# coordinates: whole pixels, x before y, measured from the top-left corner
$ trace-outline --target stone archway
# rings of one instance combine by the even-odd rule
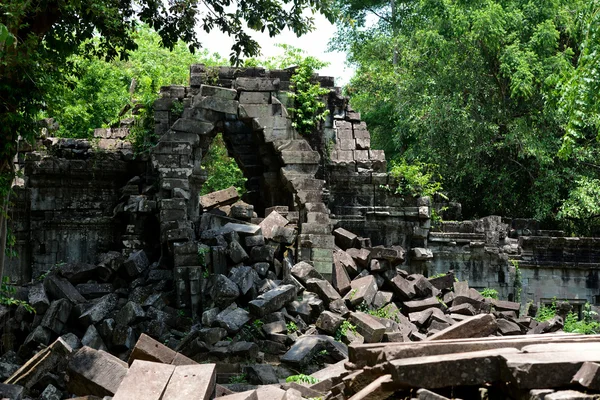
[[[323,198],[324,181],[315,178],[321,157],[292,127],[285,107],[275,95],[279,90],[280,78],[238,77],[232,83],[233,89],[202,84],[196,88],[173,87],[163,90],[163,97],[155,103],[159,131],[162,123],[163,133],[151,156],[153,167],[158,171],[159,183],[160,236],[163,247],[172,257],[174,269],[188,268],[197,279],[198,273],[194,268],[192,255],[197,252],[195,227],[200,215],[198,196],[206,175],[202,167],[202,158],[217,133],[222,133],[230,151],[247,178],[250,192],[262,202],[262,206],[286,205],[299,212],[297,260],[311,261],[319,271],[331,275],[334,243],[328,211]],[[177,100],[185,105],[181,116],[170,125],[172,103]],[[191,255],[179,257],[180,253]]]

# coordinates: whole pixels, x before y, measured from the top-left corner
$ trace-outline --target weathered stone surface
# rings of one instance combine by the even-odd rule
[[[29,389],[39,382],[46,373],[52,372],[63,369],[67,359],[72,352],[71,348],[63,339],[59,338],[48,347],[37,353],[15,372],[4,382],[5,384],[16,385]]]
[[[285,306],[288,303],[292,301],[296,298],[297,289],[294,285],[282,285],[271,290],[257,297],[256,299],[249,302],[249,307],[251,313],[260,317],[278,310]]]
[[[242,266],[240,267],[232,268],[228,278],[237,285],[240,291],[241,295],[247,294],[250,290],[254,288],[254,282],[258,280],[258,275],[256,271],[250,267],[246,266]]]
[[[480,385],[490,382],[495,382],[501,379],[502,356],[518,353],[518,349],[505,348],[501,349],[484,351],[400,359],[391,361],[389,367],[395,384],[407,387],[421,388],[425,387],[431,389],[446,387],[466,385]]]
[[[44,280],[44,287],[47,293],[51,298],[56,299],[65,299],[69,300],[72,304],[84,303],[86,300],[76,289],[69,281],[64,278],[54,274],[49,274]]]
[[[354,260],[347,252],[339,250],[335,250],[333,254],[334,256],[334,262],[342,265],[346,270],[351,278],[357,276],[359,272],[359,268]]]
[[[339,294],[327,280],[311,278],[306,281],[306,286],[309,290],[318,294],[321,300],[325,302],[326,306],[328,306],[330,302],[342,298]]]
[[[342,253],[338,250],[334,250],[334,264],[332,274],[332,283],[333,287],[337,290],[340,295],[346,295],[351,289],[351,283],[349,275],[346,268],[340,260],[339,253]]]
[[[199,365],[181,365],[176,367],[168,382],[168,386],[160,399],[183,400],[195,399],[202,400],[209,400],[214,392],[216,383],[216,364],[201,364]]]
[[[314,269],[312,265],[306,262],[302,261],[293,266],[291,270],[292,275],[297,279],[305,286],[307,280],[313,278],[319,279],[323,279],[322,275]]]
[[[115,394],[127,372],[127,364],[110,354],[103,351],[98,351],[87,347],[83,347],[70,358],[68,365],[68,369],[69,379],[67,387],[70,392],[81,396],[89,394],[100,396],[112,396]]]
[[[0,396],[2,399],[17,400],[22,400],[25,391],[23,387],[18,385],[14,385],[2,383],[0,383]]]
[[[113,400],[145,399],[150,400],[160,400],[176,367],[171,365],[155,363],[146,361],[135,360],[127,372],[116,392],[113,397]]]
[[[416,296],[416,290],[413,282],[408,280],[400,275],[396,275],[390,282],[393,290],[396,295],[402,300],[410,300]]]
[[[369,315],[362,312],[355,312],[350,314],[349,320],[352,324],[356,326],[356,331],[364,337],[366,343],[377,343],[381,341],[386,330],[386,327],[377,321],[376,319]]]
[[[355,263],[362,268],[368,268],[371,255],[370,251],[366,249],[349,248],[346,253],[351,256]]]
[[[428,338],[429,341],[438,340],[453,339],[462,338],[483,337],[487,336],[495,332],[498,327],[497,321],[492,314],[481,314],[464,320],[453,325],[444,330],[433,335]]]
[[[255,364],[247,366],[244,370],[247,376],[250,383],[260,385],[278,384],[279,380],[277,377],[275,369],[271,365],[267,364]]]
[[[87,329],[84,335],[81,340],[81,345],[89,347],[98,350],[102,350],[106,351],[108,350],[105,344],[97,330],[94,325],[90,325]]]
[[[284,227],[290,222],[276,211],[272,211],[259,225],[261,228],[263,235],[266,239],[271,239],[274,237],[273,228],[277,226],[280,227]]]
[[[436,288],[440,290],[448,288],[452,288],[455,281],[454,273],[450,272],[449,272],[445,274],[444,275],[429,279],[430,283]]]
[[[200,196],[199,201],[201,208],[205,209],[209,209],[226,205],[235,203],[239,198],[237,190],[233,186],[226,189],[210,193],[204,196]]]
[[[64,299],[57,300],[53,302],[48,310],[45,314],[40,324],[43,327],[47,328],[55,333],[55,334],[60,335],[64,330],[72,309],[72,305],[68,300],[63,298]]]
[[[316,355],[316,353],[324,349],[325,345],[322,339],[316,336],[303,336],[297,340],[291,348],[281,357],[281,361],[294,365],[299,366],[305,365],[310,362],[312,358]]]
[[[232,306],[224,310],[217,315],[217,316],[214,322],[231,333],[235,333],[239,331],[251,318],[250,313],[242,308],[236,307],[232,307],[236,305],[232,303]]]
[[[596,400],[599,398],[597,394],[589,394],[578,391],[572,390],[560,390],[562,391],[557,391],[553,393],[546,394],[543,398],[545,400]]]
[[[139,250],[130,254],[129,258],[126,261],[123,266],[130,277],[135,277],[142,273],[148,268],[150,263],[146,254],[144,250]]]
[[[362,278],[356,279],[351,282],[351,289],[344,298],[348,303],[355,306],[363,303],[364,302],[367,306],[371,305],[374,298],[378,290],[378,287],[374,276],[369,275]]]
[[[497,319],[498,330],[503,336],[514,335],[520,335],[521,333],[521,329],[518,324],[512,322],[505,319],[499,318],[501,319]]]
[[[221,308],[225,308],[226,307],[233,302],[238,298],[240,294],[238,286],[224,275],[219,274],[217,275],[213,275],[211,279],[212,286],[210,292],[211,297],[217,306]]]
[[[592,362],[584,362],[581,367],[572,379],[572,383],[580,385],[588,389],[596,391],[600,389],[600,364]]]
[[[118,301],[118,295],[114,294],[108,294],[100,299],[97,303],[81,315],[79,319],[82,323],[86,325],[95,324],[99,322],[105,318],[117,305]]]
[[[420,311],[424,310],[428,308],[441,308],[441,304],[436,297],[432,297],[422,300],[418,300],[408,301],[404,302],[404,306],[409,313],[414,312]]]
[[[333,335],[341,325],[343,323],[344,319],[340,316],[332,312],[328,311],[323,311],[319,316],[315,324],[317,328],[321,330],[330,335]]]
[[[33,307],[38,315],[43,315],[46,311],[50,305],[50,302],[47,295],[45,290],[43,284],[40,283],[31,287],[28,294],[28,300],[29,304]]]
[[[146,315],[143,309],[139,304],[129,301],[117,314],[115,318],[115,322],[120,325],[127,326],[135,324],[145,319]]]
[[[342,250],[346,250],[355,246],[357,239],[357,235],[342,228],[337,228],[332,232],[335,238],[335,242],[337,246],[339,246]]]

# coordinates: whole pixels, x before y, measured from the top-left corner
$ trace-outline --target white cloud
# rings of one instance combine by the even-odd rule
[[[338,87],[347,84],[353,73],[353,69],[345,66],[345,54],[341,52],[327,52],[328,43],[335,33],[336,27],[320,14],[314,14],[315,30],[299,38],[292,32],[287,29],[272,39],[268,34],[249,30],[250,35],[258,42],[261,47],[262,55],[268,57],[281,54],[281,49],[276,46],[276,44],[284,43],[304,50],[308,54],[331,64],[319,71],[320,75],[333,76]],[[233,39],[219,31],[214,30],[207,34],[203,32],[199,32],[203,47],[207,49],[211,52],[216,52],[228,59]]]

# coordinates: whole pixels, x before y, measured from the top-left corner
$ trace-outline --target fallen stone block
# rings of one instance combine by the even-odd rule
[[[244,371],[248,379],[251,384],[263,385],[274,384],[278,384],[279,380],[274,367],[268,364],[255,364],[244,367]]]
[[[316,327],[330,335],[333,335],[341,325],[343,323],[344,319],[340,316],[329,311],[323,311],[319,316],[315,324]]]
[[[571,383],[580,385],[588,389],[597,391],[600,390],[600,364],[592,362],[584,362],[581,367],[572,379]]]
[[[439,300],[435,297],[431,297],[426,299],[420,300],[407,301],[403,303],[404,308],[406,309],[408,313],[416,312],[425,310],[429,308],[441,308],[442,306]]]
[[[319,297],[325,304],[327,306],[333,301],[342,298],[339,294],[328,281],[321,279],[312,278],[307,280],[306,287],[311,291],[317,294]]]
[[[17,385],[29,389],[35,385],[46,373],[64,369],[68,358],[72,352],[71,348],[63,339],[59,338],[49,346],[37,353],[7,379],[4,383],[10,385]]]
[[[107,295],[103,297],[94,305],[80,316],[79,319],[84,325],[90,325],[95,324],[101,321],[106,318],[111,311],[117,306],[118,300],[118,295],[113,293]]]
[[[353,234],[353,233],[342,228],[336,228],[333,232],[335,239],[335,244],[343,250],[346,250],[350,248],[355,247],[357,240],[357,235]]]
[[[46,312],[50,305],[50,302],[47,295],[45,290],[43,284],[40,283],[31,287],[28,294],[28,301],[31,306],[35,309],[37,315],[42,315]]]
[[[70,358],[67,367],[67,371],[69,378],[67,385],[69,392],[82,396],[84,395],[113,396],[117,391],[121,382],[127,373],[127,364],[116,357],[103,351],[98,351],[87,347],[83,347]]]
[[[146,254],[144,250],[139,250],[130,254],[128,258],[123,265],[123,267],[127,273],[129,277],[136,277],[146,270],[149,267],[150,263]]]
[[[441,276],[430,278],[429,279],[430,283],[436,288],[440,290],[448,288],[452,288],[455,281],[455,277],[453,272],[449,272]]]
[[[413,281],[410,281],[400,275],[396,275],[390,282],[392,289],[394,293],[399,299],[399,300],[406,301],[410,300],[416,296],[416,290]]]
[[[54,299],[65,299],[69,300],[73,304],[77,304],[86,302],[86,300],[68,280],[55,274],[49,274],[44,280],[44,288],[49,296]]]
[[[201,208],[207,210],[213,208],[232,204],[239,200],[239,196],[236,188],[232,186],[226,189],[210,193],[204,196],[200,196],[199,201]]]
[[[250,391],[241,392],[227,395],[218,398],[221,400],[258,400],[257,390],[248,390]]]
[[[446,397],[438,394],[434,392],[422,388],[417,391],[418,400],[451,400]],[[456,400],[461,400],[459,399],[453,398]]]
[[[312,278],[319,279],[323,279],[322,275],[310,264],[306,262],[302,261],[293,266],[290,273],[304,285],[306,285],[307,280]]]
[[[147,335],[142,333],[130,355],[128,360],[128,364],[131,365],[135,360],[139,360],[155,362],[167,364],[174,364],[174,360],[178,355],[178,353]],[[188,359],[190,363],[196,363],[192,360]],[[182,357],[186,356],[180,355]]]
[[[72,310],[72,304],[66,299],[62,299],[51,302],[50,307],[44,315],[40,325],[54,332],[55,334],[60,335],[63,331],[65,327]]]
[[[198,364],[194,365],[181,365],[177,366],[171,376],[165,391],[160,399],[169,400],[187,400],[191,399],[206,400],[210,399],[215,389],[216,379],[216,364]]]
[[[522,333],[519,325],[515,323],[502,318],[498,318],[500,319],[497,319],[498,331],[504,336],[515,335],[519,335]]]
[[[217,306],[221,308],[225,308],[235,301],[240,295],[239,289],[237,285],[225,276],[220,274],[211,276],[211,287],[209,291],[211,297]]]
[[[225,329],[232,334],[237,333],[246,323],[250,321],[251,317],[249,312],[241,308],[237,307],[234,303],[229,307],[218,314],[215,320],[216,324]]]
[[[492,350],[454,354],[409,358],[389,361],[387,368],[391,373],[395,385],[402,387],[426,388],[432,389],[455,386],[470,385],[482,385],[487,383],[500,381],[501,377],[503,361],[502,356],[519,354],[518,349],[505,348]]]
[[[86,331],[84,335],[81,340],[81,344],[84,346],[87,346],[97,350],[102,350],[106,351],[108,350],[103,340],[94,325],[90,325]]]
[[[489,314],[481,314],[464,320],[453,325],[444,330],[433,335],[428,338],[429,341],[451,339],[485,337],[491,335],[497,330],[498,326],[497,322],[493,315]]]
[[[297,292],[297,288],[293,285],[282,285],[270,290],[256,298],[256,299],[249,302],[249,307],[251,313],[260,317],[276,311],[282,308],[291,301],[295,300]]]
[[[358,400],[363,399],[385,399],[390,397],[396,390],[396,388],[392,386],[393,381],[390,374],[386,374],[378,377],[357,392],[353,397]]]
[[[371,256],[371,252],[366,249],[362,249],[350,248],[345,252],[350,255],[356,264],[358,266],[364,269],[368,268]],[[351,275],[350,271],[349,272]]]
[[[354,306],[358,305],[364,302],[367,306],[371,305],[376,294],[378,290],[378,286],[374,276],[369,275],[362,278],[356,279],[351,282],[351,289],[344,298],[346,302]]]
[[[133,399],[156,400],[162,400],[163,394],[176,367],[171,365],[149,362],[147,361],[135,360],[120,383],[116,392],[113,397],[113,400],[129,400]]]
[[[281,361],[287,363],[297,366],[302,366],[308,364],[317,353],[325,348],[325,344],[323,340],[316,336],[303,336],[297,340],[291,348],[281,357]]]
[[[0,398],[4,400],[4,399],[11,400],[23,400],[24,390],[23,386],[1,383],[0,383]]]
[[[543,400],[598,400],[600,397],[598,394],[589,394],[578,391],[572,390],[562,390],[551,393],[547,394],[543,397]]]
[[[340,250],[335,249],[333,253],[334,259],[334,264],[339,264],[343,266],[348,274],[351,278],[356,277],[359,273],[359,268],[354,260],[347,252]]]
[[[371,316],[362,312],[355,312],[350,314],[349,320],[352,324],[356,326],[356,331],[363,336],[366,343],[377,343],[381,341],[387,328]]]
[[[261,228],[264,238],[269,239],[273,239],[274,235],[273,228],[276,227],[285,227],[289,222],[287,219],[277,212],[273,210],[259,225]]]

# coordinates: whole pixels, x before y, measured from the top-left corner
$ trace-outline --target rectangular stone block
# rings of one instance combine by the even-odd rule
[[[149,362],[147,361],[135,360],[127,372],[116,392],[113,397],[113,400],[130,400],[134,399],[155,400],[161,400],[168,383],[176,367],[171,365]]]
[[[68,369],[69,379],[67,387],[70,392],[79,395],[96,395],[100,397],[109,396],[113,396],[119,388],[122,381],[127,373],[127,364],[116,357],[103,351],[98,351],[87,347],[83,347],[72,356],[68,364]]]
[[[235,79],[235,88],[239,90],[249,91],[264,92],[278,91],[280,86],[280,78],[246,78],[240,77]]]
[[[356,326],[356,331],[361,334],[364,338],[366,343],[377,343],[381,341],[386,330],[385,326],[383,325],[371,316],[362,312],[355,312],[350,315],[349,321]]]
[[[271,97],[271,92],[248,92],[244,91],[240,93],[240,97],[239,99],[240,103],[255,104],[267,104]]]
[[[204,400],[209,400],[214,392],[216,381],[216,364],[200,364],[195,365],[189,365],[177,366],[172,374],[167,387],[161,399],[167,400],[187,400],[191,399]]]

